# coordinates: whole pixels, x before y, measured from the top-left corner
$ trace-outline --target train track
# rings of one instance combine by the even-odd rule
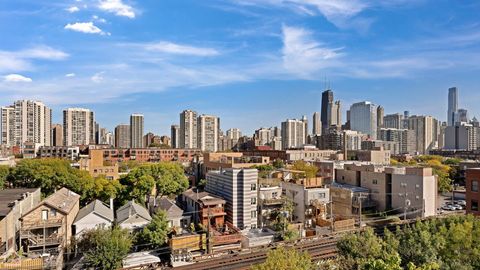
[[[216,259],[199,262],[191,265],[173,268],[176,270],[212,270],[249,269],[251,266],[262,263],[266,260],[268,252],[269,251],[263,250],[262,251],[254,252],[248,254],[234,255],[227,257]],[[339,238],[331,238],[333,239],[319,240],[314,240],[303,242],[293,246],[284,246],[288,248],[294,248],[300,251],[309,253],[313,260],[318,260],[331,258],[335,257],[337,252],[336,248],[337,242]]]

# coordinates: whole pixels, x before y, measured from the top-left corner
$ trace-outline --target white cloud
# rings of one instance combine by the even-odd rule
[[[32,59],[49,60],[63,60],[68,58],[68,54],[60,50],[54,49],[50,47],[42,45],[18,51],[0,51],[0,71],[21,71],[28,70],[32,69]]]
[[[76,23],[70,24],[70,23],[64,26],[66,27],[63,28],[70,30],[84,33],[95,34],[103,34],[101,35],[107,34],[104,32],[99,28],[92,23],[94,22],[78,22]]]
[[[94,20],[101,23],[106,23],[107,21],[103,18],[100,17],[96,15],[94,15],[92,16],[93,20]]]
[[[55,60],[61,60],[66,59],[69,55],[63,51],[57,50],[47,46],[38,46],[33,48],[20,51],[16,53],[19,57],[26,58],[38,59]]]
[[[64,76],[66,77],[74,77],[77,75],[74,73],[69,73]]]
[[[134,9],[130,6],[122,2],[122,0],[100,0],[99,7],[102,10],[112,13],[116,14],[118,16],[123,16],[134,19],[136,15]]]
[[[314,73],[318,71],[322,68],[334,65],[334,59],[339,57],[341,54],[339,49],[327,48],[321,43],[314,40],[311,36],[312,34],[307,29],[285,26],[285,24],[282,29],[283,46],[282,51],[283,66],[287,70],[302,77],[309,77]]]
[[[19,74],[10,74],[5,76],[4,77],[4,81],[7,82],[32,82],[32,79]]]
[[[154,51],[171,54],[187,55],[200,56],[214,56],[220,54],[217,50],[212,48],[198,47],[187,45],[178,44],[170,42],[164,41],[155,43],[151,43],[144,45],[144,48],[148,50]]]
[[[70,13],[74,13],[79,11],[80,9],[76,6],[72,6],[66,9],[66,11],[68,11]]]
[[[91,81],[96,82],[94,83],[99,83],[103,81],[104,79],[103,74],[105,73],[103,72],[99,72],[95,74],[91,77]]]

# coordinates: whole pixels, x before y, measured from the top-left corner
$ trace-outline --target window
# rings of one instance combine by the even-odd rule
[[[253,219],[257,217],[257,212],[255,211],[251,211],[251,218]]]
[[[322,199],[326,198],[326,194],[324,193],[319,193],[318,196],[318,198]]]
[[[474,192],[478,192],[478,180],[472,180],[471,187],[471,191]]]
[[[251,184],[251,191],[255,191],[256,189],[256,184]]]
[[[58,212],[54,209],[52,209],[51,212],[51,216],[55,217],[57,213]]]
[[[252,197],[251,200],[251,205],[255,205],[256,203],[256,197]]]
[[[49,220],[48,219],[48,210],[42,210],[42,218],[41,216],[42,220],[43,221]]]
[[[278,193],[276,192],[272,192],[272,198],[277,198],[278,197]]]
[[[479,211],[479,206],[478,201],[474,200],[472,200],[471,203],[471,211]]]
[[[375,186],[376,185],[378,184],[378,180],[374,179],[373,178],[372,182]]]

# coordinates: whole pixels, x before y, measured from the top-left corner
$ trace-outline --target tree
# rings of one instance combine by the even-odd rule
[[[138,244],[145,244],[150,245],[154,248],[160,247],[166,244],[168,239],[168,233],[170,232],[169,223],[167,219],[167,213],[163,210],[156,213],[153,218],[148,225],[143,228],[143,230],[138,233],[136,237]]]
[[[10,167],[8,166],[0,165],[0,190],[4,188],[7,182],[8,177],[10,173]]]
[[[285,166],[285,164],[283,160],[279,159],[275,159],[272,164],[274,168],[279,169],[284,168]]]
[[[293,269],[300,270],[311,270],[315,269],[315,266],[307,252],[303,253],[298,252],[294,249],[286,249],[283,247],[277,248],[279,249],[269,251],[267,257],[266,262],[252,267],[252,270],[289,270]]]
[[[80,250],[85,252],[85,259],[87,266],[97,269],[114,270],[121,268],[123,259],[127,256],[132,246],[132,239],[130,233],[126,230],[120,229],[118,226],[111,229],[103,229],[99,228],[91,231],[86,232],[80,241],[79,246]]]
[[[315,178],[317,174],[318,170],[319,169],[315,166],[311,165],[306,162],[302,160],[301,160],[294,162],[292,169],[305,172],[306,179],[307,178]]]

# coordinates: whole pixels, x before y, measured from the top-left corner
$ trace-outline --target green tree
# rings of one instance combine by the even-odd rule
[[[272,164],[274,168],[279,169],[284,168],[285,166],[285,164],[283,160],[279,159],[275,159]]]
[[[318,169],[316,166],[308,164],[308,163],[302,160],[295,162],[292,167],[293,170],[296,170],[305,172],[305,176],[308,178],[312,178],[316,177],[318,170]]]
[[[7,180],[10,174],[10,167],[8,166],[0,165],[0,190],[4,188],[7,182]]]
[[[267,257],[266,262],[252,267],[252,270],[293,270],[291,269],[300,270],[312,270],[316,268],[310,257],[307,253],[302,253],[298,252],[294,249],[286,249],[281,247],[277,249],[269,251]]]
[[[123,203],[132,199],[136,201],[141,204],[145,205],[147,196],[151,194],[153,189],[155,186],[155,180],[151,175],[147,174],[135,174],[136,168],[133,173],[129,173],[126,177],[121,178],[120,181],[123,187],[123,192],[122,196],[120,200]]]
[[[87,265],[95,269],[114,270],[121,268],[123,259],[127,256],[132,246],[132,239],[130,234],[127,230],[123,230],[117,227],[110,229],[96,229],[85,233],[79,243],[79,248],[85,252],[85,260]]]
[[[165,211],[160,211],[155,214],[153,218],[148,225],[143,228],[143,230],[138,233],[136,237],[138,244],[150,244],[153,248],[157,248],[163,246],[167,243],[168,237],[168,233],[170,232],[169,223],[167,219],[167,215]]]

